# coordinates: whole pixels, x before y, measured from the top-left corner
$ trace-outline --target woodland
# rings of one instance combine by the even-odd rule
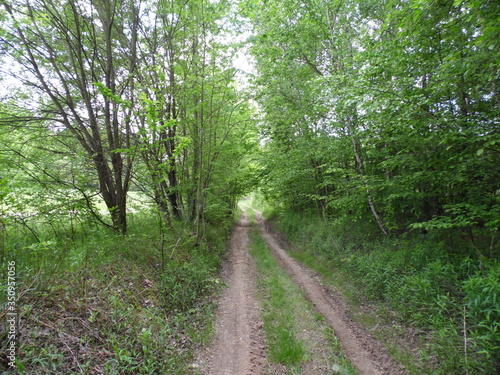
[[[276,229],[286,237],[299,260],[326,276],[334,271],[343,279],[353,304],[365,299],[401,328],[416,331],[418,351],[395,354],[411,374],[496,374],[500,367],[500,2],[487,0],[0,0],[0,259],[1,267],[0,319],[5,320],[9,304],[7,270],[14,263],[18,344],[15,366],[8,365],[6,325],[0,329],[0,369],[6,373],[47,374],[89,373],[124,374],[190,373],[193,349],[208,342],[220,283],[219,273],[232,225],[239,214],[238,201],[250,195]]]

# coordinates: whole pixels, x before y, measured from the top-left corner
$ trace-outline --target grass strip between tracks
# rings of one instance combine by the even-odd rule
[[[264,241],[255,228],[249,232],[251,253],[255,260],[259,273],[258,286],[262,309],[262,317],[269,347],[269,357],[270,361],[287,367],[287,372],[296,374],[305,373],[357,374],[351,365],[344,357],[338,341],[329,326],[323,322],[323,318],[306,299],[303,293],[279,265],[273,257]]]

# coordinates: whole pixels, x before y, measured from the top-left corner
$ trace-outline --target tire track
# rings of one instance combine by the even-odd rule
[[[326,320],[333,330],[340,342],[346,356],[356,368],[361,375],[383,375],[388,374],[392,375],[404,373],[399,366],[392,359],[378,341],[373,338],[368,332],[362,329],[353,322],[349,315],[335,297],[327,292],[307,271],[280,246],[274,235],[266,230],[264,219],[260,213],[255,211],[260,233],[267,243],[272,253],[280,265],[290,276],[294,281],[305,293],[308,299]]]
[[[254,261],[249,252],[248,245],[249,240],[248,236],[249,226],[248,217],[245,211],[231,236],[229,258],[225,268],[227,288],[224,293],[219,308],[216,339],[213,346],[209,351],[207,360],[208,366],[202,373],[209,375],[238,375],[263,374],[266,366],[265,349],[258,305],[255,295],[256,288],[255,284],[257,272]]]

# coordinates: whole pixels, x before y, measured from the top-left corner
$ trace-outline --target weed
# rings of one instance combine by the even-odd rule
[[[500,267],[492,260],[488,270],[478,271],[481,265],[467,256],[465,248],[458,248],[454,251],[449,251],[453,239],[446,238],[442,242],[436,234],[429,238],[408,235],[403,238],[394,238],[381,241],[369,237],[371,232],[360,223],[351,223],[345,218],[332,223],[327,223],[316,216],[286,212],[281,212],[275,221],[277,227],[295,247],[294,256],[323,274],[327,280],[341,286],[350,298],[351,303],[359,303],[363,300],[381,304],[396,314],[396,319],[403,324],[419,329],[429,343],[422,351],[422,357],[428,356],[429,360],[414,359],[412,364],[407,354],[401,353],[399,357],[404,357],[407,368],[413,369],[411,373],[456,374],[478,373],[493,374],[499,372],[500,344],[498,340],[500,329]],[[333,281],[332,274],[338,276]],[[464,305],[466,310],[464,319]]]
[[[161,284],[163,300],[166,308],[170,310],[177,310],[185,312],[197,305],[201,297],[208,293],[213,288],[216,283],[216,275],[213,269],[210,269],[202,258],[198,258],[193,262],[187,262],[179,263],[175,262],[169,263],[163,275]]]
[[[16,261],[19,284],[17,305],[20,318],[20,339],[17,359],[25,374],[55,374],[84,373],[129,374],[188,373],[187,364],[191,361],[195,344],[209,337],[214,307],[210,300],[218,284],[217,271],[225,248],[229,224],[206,228],[214,243],[202,242],[197,249],[193,249],[188,230],[179,223],[166,234],[164,240],[167,246],[173,245],[182,237],[171,261],[162,270],[161,235],[154,215],[145,211],[130,215],[129,235],[121,236],[101,227],[81,221],[79,225],[62,221],[50,224],[36,223],[37,239],[26,237],[27,228],[11,223],[7,229],[4,263],[12,260]],[[9,374],[2,357],[0,372]],[[182,285],[182,289],[167,287],[169,283]],[[6,302],[4,293],[0,293],[0,305]],[[5,324],[0,329],[0,338],[5,336]],[[167,292],[183,293],[172,297]],[[68,225],[72,225],[72,231],[67,231]]]
[[[492,372],[496,371],[500,371],[500,266],[497,265],[484,272],[475,274],[464,282],[466,310],[466,323],[470,325],[471,332],[470,343],[474,348],[479,349],[476,355],[480,356],[483,360],[474,364],[474,370],[483,372],[488,371]]]

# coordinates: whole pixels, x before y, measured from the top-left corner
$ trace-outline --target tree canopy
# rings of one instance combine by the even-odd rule
[[[134,188],[150,195],[167,222],[182,219],[194,224],[198,238],[203,235],[204,222],[234,206],[236,197],[256,185],[255,155],[258,130],[261,139],[260,186],[267,196],[294,210],[314,208],[324,217],[372,221],[385,237],[413,230],[458,230],[482,256],[491,256],[498,248],[499,212],[499,53],[497,18],[500,8],[495,2],[469,1],[276,1],[251,0],[238,2],[195,0],[185,2],[169,1],[87,0],[78,2],[42,1],[1,2],[2,77],[12,76],[24,85],[2,107],[2,124],[11,128],[34,127],[59,144],[51,155],[74,155],[82,173],[64,182],[90,197],[94,186],[108,208],[111,228],[126,232],[127,193]],[[250,88],[258,107],[238,85],[233,61],[238,45],[229,43],[240,23],[253,28],[247,42],[256,65]]]
[[[224,26],[228,16],[227,3],[196,0],[186,2],[164,1],[129,1],[89,0],[75,1],[2,2],[1,25],[2,56],[6,62],[1,75],[13,77],[23,84],[24,96],[10,97],[11,107],[17,109],[3,111],[1,121],[7,127],[22,126],[23,122],[49,131],[52,136],[78,155],[82,172],[91,166],[93,180],[80,185],[74,178],[71,185],[89,196],[88,188],[96,187],[109,212],[111,223],[101,222],[121,232],[126,233],[127,194],[131,189],[138,189],[150,195],[169,223],[172,217],[189,221],[196,225],[197,238],[202,236],[206,210],[216,206],[223,211],[234,207],[236,196],[242,193],[238,167],[246,150],[250,147],[249,110],[246,100],[238,95],[232,57],[236,50],[227,42],[229,31]]]
[[[485,257],[498,251],[500,167],[499,88],[499,63],[498,28],[493,21],[500,13],[499,7],[495,2],[463,1],[337,1],[331,2],[290,0],[284,2],[250,1],[244,3],[254,26],[252,49],[258,72],[254,83],[263,112],[262,131],[266,141],[264,163],[264,191],[288,207],[302,210],[313,207],[328,217],[348,217],[374,221],[384,235],[395,235],[418,228],[426,231],[435,229],[459,231]]]

